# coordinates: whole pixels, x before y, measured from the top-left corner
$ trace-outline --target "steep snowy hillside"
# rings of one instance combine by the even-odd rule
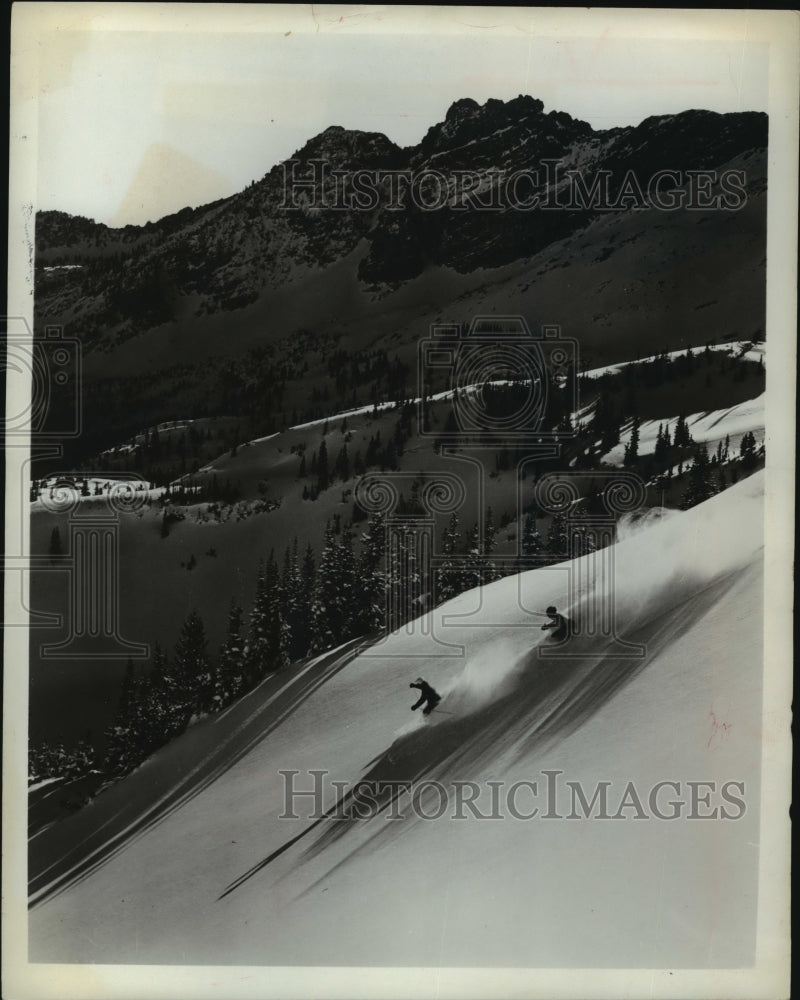
[[[691,414],[684,419],[694,442],[705,445],[712,450],[727,440],[731,448],[738,449],[743,436],[747,433],[752,432],[759,445],[764,440],[766,394],[762,393],[757,398],[723,409]],[[663,426],[673,437],[678,417],[663,421],[652,420],[643,422],[639,427],[639,445],[638,452],[641,456],[655,452],[659,429]],[[603,456],[603,461],[612,465],[623,466],[625,446],[630,442],[632,429],[629,425],[621,432],[620,443]]]
[[[31,841],[31,877],[35,893],[29,926],[31,962],[395,965],[404,951],[409,965],[452,966],[714,967],[747,965],[754,958],[755,926],[757,875],[762,653],[763,474],[757,474],[694,509],[632,524],[614,549],[617,629],[627,645],[579,634],[564,649],[548,644],[537,612],[551,602],[585,624],[594,598],[608,585],[586,560],[537,570],[466,593],[352,659],[345,649],[293,673],[279,691],[270,681],[217,719],[202,722],[84,810]],[[368,817],[315,820],[313,795],[287,802],[287,781],[302,791],[314,789],[313,771],[325,771],[323,809],[361,778],[376,782],[373,806],[359,800]],[[426,719],[410,713],[410,682],[420,674],[445,696],[441,707]],[[570,568],[588,582],[573,608],[566,606]],[[606,819],[592,798],[599,788],[607,797]],[[95,830],[94,840],[84,848],[80,824]],[[463,803],[476,789],[475,812]],[[589,800],[584,811],[574,782]]]

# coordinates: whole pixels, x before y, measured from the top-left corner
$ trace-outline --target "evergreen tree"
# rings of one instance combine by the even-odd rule
[[[536,526],[536,519],[531,513],[525,515],[522,539],[522,551],[525,556],[536,556],[540,555],[543,549],[543,542],[540,534]]]
[[[463,569],[460,575],[460,588],[462,592],[482,586],[485,568],[483,555],[480,549],[480,535],[477,523],[476,522],[467,534],[466,547],[466,556]]]
[[[437,571],[437,602],[440,603],[448,600],[460,593],[460,584],[458,570],[455,564],[454,558],[456,554],[460,533],[458,513],[454,511],[451,515],[448,524],[443,533],[441,550],[444,561]]]
[[[29,765],[29,785],[48,778],[78,778],[87,774],[96,766],[96,754],[86,738],[80,740],[76,746],[68,750],[60,743],[54,746],[44,743],[36,747],[30,746],[28,755]],[[82,804],[75,801],[75,808]]]
[[[632,423],[631,435],[629,443],[625,446],[624,457],[624,467],[630,467],[635,466],[638,458],[639,434],[639,419],[637,415],[634,415]]]
[[[362,588],[359,612],[359,631],[370,632],[382,628],[386,623],[386,596],[387,580],[384,566],[385,554],[385,517],[381,513],[370,516],[367,529],[361,536],[363,546],[358,562],[358,577]]]
[[[313,548],[308,542],[299,570],[300,583],[298,593],[298,607],[297,614],[300,624],[293,634],[294,640],[301,656],[308,652],[310,644],[310,633],[309,626],[312,601],[316,583],[316,565]]]
[[[86,738],[82,738],[71,752],[67,771],[67,775],[71,777],[80,777],[89,773],[94,767],[96,763],[96,753]]]
[[[221,648],[214,681],[213,707],[217,712],[230,703],[243,691],[245,678],[245,645],[242,634],[243,608],[233,599],[230,606],[226,636]]]
[[[668,423],[665,427],[659,424],[659,426],[654,453],[654,458],[658,467],[663,466],[668,459],[669,450],[671,446],[670,441]]]
[[[719,491],[719,481],[709,460],[706,445],[702,444],[696,448],[694,462],[689,471],[689,479],[688,486],[680,502],[681,509],[688,509],[708,499]]]
[[[677,419],[674,435],[674,445],[677,447],[688,447],[693,443],[691,435],[689,431],[687,421],[682,413]]]
[[[332,599],[332,591],[335,584],[335,542],[332,528],[329,523],[326,528],[324,545],[311,606],[311,622],[310,652],[321,652],[334,647],[336,643],[336,629],[333,623],[328,601]]]
[[[743,436],[740,443],[740,455],[742,468],[746,470],[750,470],[754,468],[757,462],[756,443],[755,437],[752,431],[748,431]]]
[[[301,578],[304,592],[309,596],[313,588],[316,578],[316,564],[313,550],[310,543],[308,543],[303,559],[301,569]]]
[[[106,767],[111,773],[121,775],[129,772],[157,749],[185,729],[188,718],[174,673],[160,645],[156,642],[153,652],[151,669],[147,679],[130,679],[126,685],[118,712],[107,738]]]
[[[595,437],[600,437],[600,447],[604,452],[609,450],[619,443],[620,437],[620,419],[619,406],[613,402],[607,389],[603,389],[600,394],[595,407],[592,426]]]
[[[496,543],[496,529],[494,519],[493,507],[488,506],[486,512],[484,524],[484,542],[483,549],[485,555],[490,556],[494,551]]]
[[[146,682],[142,686],[137,717],[140,719],[139,730],[142,758],[184,730],[189,717],[185,710],[184,693],[180,688],[174,670],[160,644],[156,643],[153,650],[151,670]]]
[[[265,567],[261,558],[256,583],[256,593],[249,620],[248,638],[245,647],[245,689],[251,688],[265,675],[268,669],[269,625],[269,601],[267,593]]]
[[[203,622],[195,610],[189,613],[183,624],[178,642],[175,649],[174,664],[174,672],[178,687],[179,702],[183,702],[190,717],[194,712],[211,710],[213,702],[214,686],[211,667],[208,660],[207,643]]]
[[[424,610],[414,595],[419,595],[420,589],[419,567],[416,556],[416,539],[413,528],[407,526],[402,532],[398,531],[393,532],[390,549],[387,555],[387,603],[386,626],[389,631],[394,631]]]
[[[118,709],[118,713],[126,717],[130,715],[131,708],[134,702],[135,682],[135,673],[133,661],[130,656],[126,663],[126,667],[120,694]]]
[[[130,657],[127,662],[118,704],[112,724],[106,731],[106,743],[104,767],[109,774],[117,775],[126,774],[141,760],[138,753],[140,737],[136,730],[136,682],[133,662]]]
[[[288,666],[290,638],[289,629],[282,612],[283,600],[279,569],[272,550],[266,565],[265,578],[265,587],[267,606],[267,670],[273,672]]]
[[[298,541],[295,535],[291,549],[287,547],[281,584],[281,611],[288,630],[289,637],[287,653],[290,661],[297,660],[306,652],[307,638],[304,633],[307,626],[308,603],[303,591],[303,585],[298,554]]]
[[[493,508],[487,507],[484,525],[484,545],[483,549],[484,561],[484,578],[485,582],[491,582],[499,578],[499,574],[495,563],[491,560],[491,556],[495,549],[496,543],[496,530],[494,519]]]
[[[566,558],[568,553],[567,547],[568,543],[567,538],[566,523],[566,519],[563,513],[554,514],[549,527],[547,543],[547,550],[549,555],[557,562]]]
[[[311,637],[310,652],[318,652],[332,648],[353,637],[358,621],[358,584],[355,558],[352,547],[352,534],[346,529],[340,537],[336,536],[330,523],[326,528],[325,543],[316,578],[316,584],[311,609]]]

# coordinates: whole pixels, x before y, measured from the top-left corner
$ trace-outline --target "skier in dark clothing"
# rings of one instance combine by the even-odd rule
[[[558,612],[555,606],[549,606],[546,610],[547,615],[550,617],[551,621],[546,623],[541,626],[542,630],[552,630],[552,636],[555,641],[561,641],[567,638],[568,630],[568,623],[566,618]]]
[[[420,697],[416,703],[412,706],[412,710],[416,710],[422,705],[426,703],[423,713],[425,715],[429,714],[438,704],[441,700],[441,696],[425,681],[421,678],[417,678],[415,682],[411,683],[409,686],[420,690]]]

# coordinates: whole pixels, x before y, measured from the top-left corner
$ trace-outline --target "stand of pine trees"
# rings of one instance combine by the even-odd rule
[[[194,610],[186,619],[171,657],[156,644],[149,670],[138,675],[129,662],[115,719],[107,731],[103,771],[115,778],[127,773],[188,727],[194,718],[220,711],[261,682],[305,656],[330,650],[356,637],[399,627],[413,617],[469,589],[491,582],[503,574],[492,559],[496,533],[493,511],[488,508],[480,531],[477,522],[465,531],[453,512],[442,533],[437,568],[431,580],[418,564],[414,528],[393,537],[391,552],[387,552],[385,518],[372,515],[356,541],[353,518],[350,524],[337,515],[328,525],[318,562],[310,545],[300,554],[296,538],[285,551],[281,568],[273,551],[259,566],[252,605],[248,615],[238,600],[231,601],[225,638],[216,659],[209,655],[204,623]],[[681,456],[676,481],[687,483],[679,505],[685,509],[707,499],[726,487],[724,464],[731,462],[730,476],[735,482],[738,467],[750,472],[764,456],[751,433],[741,440],[738,465],[730,459],[728,440],[710,458],[705,445],[694,445],[682,415],[670,435],[668,425],[658,430],[656,462],[668,466]],[[594,549],[594,540],[573,524],[570,530],[564,515],[553,515],[540,533],[537,511],[528,511],[521,525],[520,554],[546,564]],[[36,779],[85,773],[96,764],[86,746],[70,754],[62,748],[44,748],[31,756],[31,774]],[[596,486],[586,496],[585,514],[602,505]],[[316,456],[316,475],[325,481],[327,458],[323,447]],[[635,433],[626,452],[630,466],[640,463]],[[414,495],[401,506],[412,520],[419,512]],[[610,423],[605,429],[610,441],[618,432]],[[687,452],[694,453],[684,475],[683,465]],[[58,550],[60,540],[52,538],[51,553]]]
[[[86,740],[81,740],[76,747],[69,749],[60,743],[54,745],[45,742],[29,748],[28,759],[28,785],[49,779],[58,778],[77,778],[89,773],[97,764],[95,752]]]

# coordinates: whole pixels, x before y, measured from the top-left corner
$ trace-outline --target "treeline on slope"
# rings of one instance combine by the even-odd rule
[[[261,344],[236,357],[213,357],[202,361],[181,363],[135,375],[96,377],[82,381],[70,378],[65,384],[51,379],[43,432],[53,435],[65,432],[60,459],[35,458],[35,474],[38,478],[67,465],[77,469],[87,464],[104,471],[119,467],[161,483],[195,470],[196,449],[191,439],[185,442],[184,455],[173,454],[171,463],[163,462],[169,444],[165,442],[161,454],[148,444],[126,451],[120,465],[112,453],[123,442],[137,438],[143,426],[151,429],[174,420],[211,418],[238,425],[233,439],[226,437],[216,452],[201,448],[208,460],[217,457],[238,443],[321,418],[333,411],[406,399],[409,395],[410,366],[381,349],[347,352],[335,348],[338,337],[301,331],[278,346]],[[74,427],[77,409],[81,414],[81,434],[71,437],[65,430]]]
[[[100,762],[84,747],[68,752],[43,745],[31,749],[31,781],[76,774],[98,765],[110,777],[122,776],[187,728],[193,718],[218,712],[271,675],[306,656],[321,653],[359,636],[394,630],[435,603],[498,578],[500,572],[492,561],[496,532],[491,507],[485,514],[482,545],[477,524],[467,531],[461,530],[457,513],[452,515],[442,536],[442,560],[431,593],[420,594],[417,601],[404,600],[403,588],[419,588],[421,568],[414,565],[416,546],[410,538],[401,539],[387,555],[385,521],[379,514],[371,517],[356,547],[353,527],[336,516],[327,526],[324,545],[318,564],[310,544],[301,557],[296,539],[286,550],[281,569],[273,552],[259,566],[253,603],[248,615],[237,601],[231,601],[226,636],[216,657],[210,656],[204,622],[194,610],[185,620],[172,657],[156,644],[148,673],[137,676],[132,662],[128,665],[116,716],[106,735],[104,758]],[[552,561],[563,559],[567,539],[562,525],[555,525],[544,543],[529,514],[523,546],[526,554],[547,553]],[[414,495],[404,505],[408,513],[417,509]]]
[[[765,459],[764,445],[757,445],[753,432],[748,432],[741,438],[738,455],[731,450],[729,434],[709,456],[707,445],[693,441],[685,411],[687,401],[702,402],[703,411],[732,406],[763,392],[765,384],[764,360],[748,361],[743,356],[751,345],[743,346],[739,357],[720,351],[687,349],[686,353],[671,359],[665,351],[650,361],[625,368],[621,374],[607,375],[590,383],[597,394],[588,436],[594,439],[596,451],[601,455],[619,445],[623,428],[631,430],[623,451],[623,466],[637,472],[651,485],[663,502],[687,509],[735,483],[741,472],[749,474]],[[639,454],[641,422],[659,413],[681,411],[670,433],[669,419],[659,423],[654,450],[648,454]]]
[[[186,619],[171,662],[158,647],[147,679],[126,681],[116,719],[109,733],[104,768],[112,775],[124,774],[164,743],[186,729],[193,716],[220,711],[266,678],[304,657],[323,653],[359,636],[394,631],[413,618],[465,591],[484,585],[535,563],[541,567],[595,551],[596,543],[592,532],[580,532],[580,522],[604,511],[600,486],[591,481],[583,502],[569,524],[564,513],[550,516],[545,538],[538,528],[543,515],[533,507],[523,516],[517,562],[494,562],[497,529],[492,508],[488,506],[482,523],[462,531],[459,515],[453,511],[442,533],[437,564],[431,579],[418,561],[416,540],[411,533],[394,537],[388,552],[384,516],[371,516],[356,551],[354,529],[337,515],[327,526],[324,547],[317,566],[310,544],[301,559],[296,540],[285,552],[281,571],[272,551],[260,567],[246,628],[243,607],[232,600],[225,639],[214,663],[209,658],[203,623],[195,611]],[[729,458],[727,441],[709,458],[705,445],[696,446],[680,505],[684,510],[700,503],[727,487],[722,466]],[[740,441],[740,466],[747,474],[763,462],[764,452],[749,431]],[[422,512],[414,492],[407,500],[401,498],[402,512],[410,516]]]
[[[689,349],[675,357],[670,357],[666,350],[647,361],[628,365],[619,373],[609,373],[598,378],[581,380],[582,393],[597,395],[592,424],[601,435],[601,450],[606,451],[618,443],[622,425],[633,419],[655,419],[664,413],[685,415],[690,406],[705,411],[726,408],[764,392],[765,374],[763,359],[749,361],[744,356],[752,345],[745,344],[737,357],[724,350],[713,350],[708,343],[704,349]]]
[[[330,453],[325,439],[334,421],[326,420],[322,427],[320,445],[309,454],[306,444],[295,445],[292,450],[300,456],[297,478],[307,480],[303,489],[303,499],[313,501],[336,480],[344,482],[354,476],[360,476],[369,470],[392,471],[399,469],[409,441],[417,439],[420,404],[411,399],[399,399],[394,406],[398,416],[391,434],[383,435],[380,428],[370,435],[365,448],[352,447],[354,433],[345,414],[337,427],[344,439],[335,456]],[[461,394],[457,390],[452,399],[433,402],[426,397],[422,402],[425,422],[433,439],[434,450],[440,454],[446,442],[456,440],[461,428],[457,412],[462,404]],[[481,388],[483,413],[493,422],[512,417],[523,409],[529,390],[526,386],[513,384],[505,386],[487,384]],[[546,398],[546,406],[541,421],[543,426],[557,430],[565,439],[575,433],[570,416],[572,400],[568,392],[553,380]],[[507,469],[533,451],[524,444],[515,449],[495,448],[496,469]],[[563,465],[563,456],[550,461],[542,460],[538,467],[541,472]],[[376,420],[381,412],[375,402],[367,419]],[[470,432],[470,439],[474,442],[489,436]],[[364,513],[355,508],[352,520],[362,519]],[[530,432],[534,435],[538,424]]]
[[[225,638],[216,658],[210,657],[203,619],[193,610],[184,623],[172,659],[156,644],[149,672],[137,678],[132,662],[128,665],[116,717],[108,731],[102,762],[85,740],[73,749],[43,744],[30,749],[30,781],[79,777],[98,767],[111,778],[121,777],[187,728],[193,718],[220,711],[265,679],[306,656],[321,653],[359,636],[395,630],[410,619],[459,594],[535,564],[543,566],[595,551],[593,534],[580,532],[580,520],[604,512],[600,486],[592,480],[569,525],[563,513],[546,518],[532,505],[521,519],[517,561],[494,562],[497,532],[492,507],[487,508],[482,525],[462,530],[458,513],[453,511],[442,533],[436,568],[431,579],[417,562],[417,545],[410,535],[395,537],[387,554],[385,520],[380,514],[370,517],[356,550],[353,522],[343,524],[339,514],[328,523],[318,566],[310,544],[300,558],[297,539],[286,549],[281,570],[273,552],[259,566],[253,604],[246,622],[243,606],[232,599]],[[723,464],[732,463],[732,482],[738,477],[737,467],[747,474],[763,463],[764,449],[748,431],[741,440],[738,464],[731,461],[727,440],[710,458],[705,445],[693,445],[693,460],[674,479],[685,484],[679,505],[686,510],[726,488]],[[400,513],[411,516],[422,512],[414,487],[408,499],[401,497]],[[677,437],[689,436],[684,423]],[[543,535],[538,525],[548,523]]]
[[[413,435],[416,415],[416,403],[406,401],[396,404],[399,415],[391,435],[384,441],[379,427],[370,437],[364,452],[357,448],[352,451],[350,447],[355,433],[349,429],[348,417],[344,415],[337,430],[343,435],[343,441],[335,456],[329,454],[326,438],[329,432],[331,422],[326,420],[322,427],[320,443],[308,457],[306,444],[296,445],[292,450],[301,457],[296,478],[305,480],[302,496],[304,500],[315,501],[320,495],[337,481],[346,482],[354,476],[359,477],[371,469],[379,469],[383,471],[398,469],[408,440]],[[376,419],[380,413],[376,403],[367,419]],[[363,519],[363,511],[354,509],[354,520]]]
[[[280,428],[284,384],[271,347],[257,347],[237,358],[218,358],[120,378],[96,378],[80,386],[82,396],[76,401],[74,385],[52,387],[44,431],[54,434],[74,424],[76,405],[82,410],[81,434],[74,438],[64,437],[62,458],[36,461],[35,476],[43,478],[48,472],[69,465],[76,469],[87,465],[104,470],[120,468],[152,480],[157,470],[164,482],[181,474],[181,457],[176,451],[170,464],[163,461],[170,444],[158,442],[157,425],[184,420],[189,413],[195,421],[226,416],[225,424],[241,420],[243,437],[269,433]],[[212,458],[229,449],[231,440],[223,435],[222,446],[213,452],[208,445],[193,440],[190,432],[184,446],[184,461],[191,472],[199,455]],[[138,436],[143,426],[154,439],[124,454],[121,467],[113,458],[114,449]]]
[[[117,468],[138,473],[158,486],[168,486],[182,476],[192,476],[198,472],[202,463],[210,462],[220,454],[230,450],[235,454],[240,442],[241,433],[238,423],[231,426],[202,426],[199,421],[194,420],[178,432],[156,426],[148,428],[134,439],[133,443],[123,448],[116,448],[100,456],[99,468],[105,472]],[[192,485],[199,488],[203,483],[192,480]],[[221,497],[215,496],[209,499],[217,499]]]
[[[194,714],[218,711],[268,675],[309,654],[325,651],[362,634],[399,627],[409,618],[464,591],[523,568],[505,561],[499,566],[492,560],[497,532],[491,507],[485,513],[482,536],[477,524],[463,532],[455,512],[442,533],[439,564],[428,592],[420,591],[412,602],[404,601],[397,588],[420,586],[422,568],[414,565],[416,546],[407,539],[395,545],[387,561],[383,519],[371,517],[356,552],[353,529],[366,514],[354,503],[350,524],[337,515],[328,525],[318,568],[310,546],[300,561],[296,544],[286,552],[280,574],[273,553],[259,572],[247,636],[242,607],[232,604],[226,639],[213,667],[207,653],[204,627],[196,613],[187,618],[172,662],[157,648],[149,675],[135,680],[132,665],[115,724],[110,732],[104,768],[111,774],[124,773],[185,728]],[[663,496],[677,487],[677,505],[683,509],[699,504],[763,464],[766,453],[751,431],[744,434],[735,456],[726,437],[709,456],[707,446],[693,442],[684,414],[679,417],[671,435],[666,422],[660,426],[653,455],[639,456],[637,395],[616,386],[617,406],[609,406],[610,390],[603,385],[592,420],[579,433],[577,451],[594,438],[601,452],[619,443],[621,428],[628,419],[627,407],[632,406],[631,435],[625,449],[625,466],[654,476],[652,487]],[[530,505],[519,526],[519,552],[543,565],[562,561],[568,555],[567,524],[563,514],[547,519]],[[44,746],[31,749],[31,774],[41,778],[81,774],[94,761],[84,745],[73,751]],[[314,470],[316,494],[347,474],[346,444],[326,472],[324,428]],[[604,510],[599,486],[592,480],[577,511],[589,517]],[[401,455],[416,407],[405,403],[394,431]],[[662,361],[652,370],[691,372],[699,361],[708,366],[710,350],[701,358],[690,351],[672,369]],[[408,499],[401,497],[398,513],[412,515],[422,513],[414,487]],[[519,452],[511,448],[496,455],[497,468],[513,467]],[[579,532],[570,554],[592,551],[593,539]],[[370,460],[387,462],[378,434],[371,436]],[[763,366],[754,363],[748,373],[742,362],[732,377],[763,377]],[[514,387],[498,390],[497,399],[511,405]],[[565,408],[560,427],[572,430]],[[174,498],[196,503],[198,499],[187,493]],[[452,408],[444,424],[450,428],[454,419]],[[590,448],[585,448],[582,463],[585,469]],[[546,522],[545,538],[538,529]],[[157,727],[146,721],[159,718]],[[504,514],[500,526],[510,523]]]

